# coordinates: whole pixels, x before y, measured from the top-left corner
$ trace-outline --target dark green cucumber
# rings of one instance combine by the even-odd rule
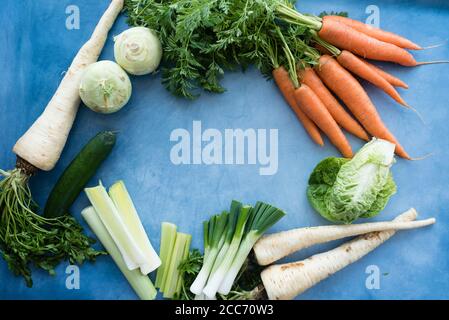
[[[99,133],[89,141],[79,153],[72,161],[60,177],[50,194],[44,209],[44,216],[50,218],[58,217],[68,213],[71,206],[85,186],[95,173],[99,167],[111,152],[116,142],[116,137],[115,133],[109,131],[105,131]]]

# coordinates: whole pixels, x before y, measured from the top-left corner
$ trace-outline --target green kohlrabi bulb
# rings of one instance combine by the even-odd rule
[[[108,114],[116,112],[126,105],[130,98],[132,91],[131,81],[125,71],[117,64],[111,61],[99,61],[87,67],[82,77],[79,90],[80,96],[84,104],[91,109],[96,112]]]

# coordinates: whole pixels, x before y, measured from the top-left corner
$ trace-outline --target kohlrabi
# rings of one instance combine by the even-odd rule
[[[80,96],[84,104],[95,112],[106,113],[106,114],[115,112],[121,109],[129,101],[132,91],[132,86],[129,78],[125,71],[117,64],[111,61],[99,61],[87,67],[82,77],[79,90]]]
[[[342,158],[326,158],[316,166],[309,179],[309,184],[307,192],[308,198],[312,206],[326,219],[335,222],[350,223],[359,218],[368,218],[377,215],[385,206],[390,198],[396,191],[396,186],[389,169],[394,162],[394,153],[395,145],[387,141],[374,138],[371,142],[367,143],[351,160]]]
[[[160,41],[154,30],[149,29],[145,27],[135,27],[127,30],[114,38],[114,55],[118,64],[129,73],[135,75],[144,75],[154,72],[158,67],[160,63],[162,55],[162,46]]]

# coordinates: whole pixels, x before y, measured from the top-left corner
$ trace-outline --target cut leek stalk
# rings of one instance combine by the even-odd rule
[[[118,181],[109,188],[109,195],[116,207],[124,223],[128,230],[134,238],[137,244],[144,255],[145,263],[139,266],[142,273],[146,275],[155,270],[161,265],[161,260],[155,251],[147,235],[131,198],[123,181]]]
[[[127,280],[140,299],[145,300],[154,300],[157,294],[157,292],[148,276],[144,275],[143,276],[139,270],[129,270],[124,260],[120,251],[93,207],[89,207],[84,209],[81,214],[91,229],[105,248]]]
[[[102,222],[111,236],[120,251],[129,270],[133,270],[146,263],[146,260],[144,254],[137,244],[132,235],[127,228],[122,218],[110,197],[101,183],[99,186],[85,189],[86,194]]]
[[[184,261],[189,257],[191,240],[191,236],[190,236],[185,246],[184,253],[180,263]],[[181,275],[178,278],[176,288],[176,293],[178,294],[180,293],[182,289],[182,286],[184,279]]]
[[[162,289],[166,286],[164,285],[168,274],[167,272],[169,263],[176,239],[177,229],[176,225],[166,222],[162,223],[161,231],[160,248],[159,252],[161,261],[162,261],[161,265],[157,271],[155,286]]]
[[[168,274],[163,290],[163,298],[173,298],[177,292],[178,284],[178,280],[180,277],[180,273],[178,269],[179,266],[184,259],[186,250],[188,251],[190,247],[191,235],[183,233],[177,233],[176,239],[169,265],[167,270]]]

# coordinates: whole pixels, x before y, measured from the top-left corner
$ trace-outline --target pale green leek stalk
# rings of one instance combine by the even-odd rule
[[[284,212],[268,204],[258,202],[255,207],[251,212],[245,227],[244,237],[240,244],[239,248],[228,270],[226,270],[224,278],[219,287],[218,291],[220,294],[227,295],[230,291],[238,274],[248,255],[256,242],[266,231],[269,228],[285,215]]]
[[[105,248],[114,261],[129,283],[140,299],[145,300],[151,300],[155,299],[157,292],[148,276],[142,275],[139,270],[129,270],[122,256],[120,251],[93,207],[88,207],[82,211],[82,215],[86,222]]]
[[[226,229],[223,246],[222,246],[213,266],[210,275],[212,275],[220,266],[221,262],[225,257],[228,252],[235,230],[237,221],[242,205],[240,202],[233,200],[231,204],[230,212],[229,216],[228,225]]]
[[[144,255],[145,263],[139,266],[142,273],[146,275],[158,268],[161,264],[161,260],[155,251],[142,224],[136,209],[123,181],[119,181],[109,188],[109,194],[127,228],[137,243]]]
[[[141,265],[145,264],[145,258],[144,254],[136,242],[126,226],[117,209],[102,184],[98,185],[100,186],[85,189],[86,194],[98,215],[108,231],[121,253],[129,270],[137,269]]]
[[[224,212],[220,215],[216,215],[212,217],[209,221],[208,226],[208,237],[207,235],[208,245],[207,254],[207,256],[204,260],[202,267],[199,273],[190,287],[190,291],[196,295],[202,294],[203,289],[207,282],[210,273],[212,269],[215,262],[217,256],[220,250],[224,243],[226,234],[225,230],[229,214],[226,212]]]
[[[173,298],[177,292],[178,287],[178,281],[180,277],[180,273],[178,269],[179,266],[184,259],[186,250],[188,251],[190,247],[191,239],[191,235],[183,233],[177,233],[176,239],[174,247],[168,268],[168,276],[165,285],[163,289],[163,298]]]
[[[217,256],[216,264],[218,267],[211,274],[209,278],[206,286],[203,290],[203,293],[209,298],[215,297],[218,290],[239,249],[242,238],[244,234],[245,228],[246,223],[250,214],[252,207],[250,206],[243,206],[240,210],[238,217],[237,224],[233,233],[232,240],[222,259],[219,260]]]
[[[156,280],[155,284],[157,288],[164,289],[166,280],[168,273],[168,267],[170,262],[171,254],[173,250],[176,238],[177,230],[176,225],[166,222],[162,223],[161,231],[160,248],[159,252],[161,260],[161,266],[158,268],[157,273]]]

